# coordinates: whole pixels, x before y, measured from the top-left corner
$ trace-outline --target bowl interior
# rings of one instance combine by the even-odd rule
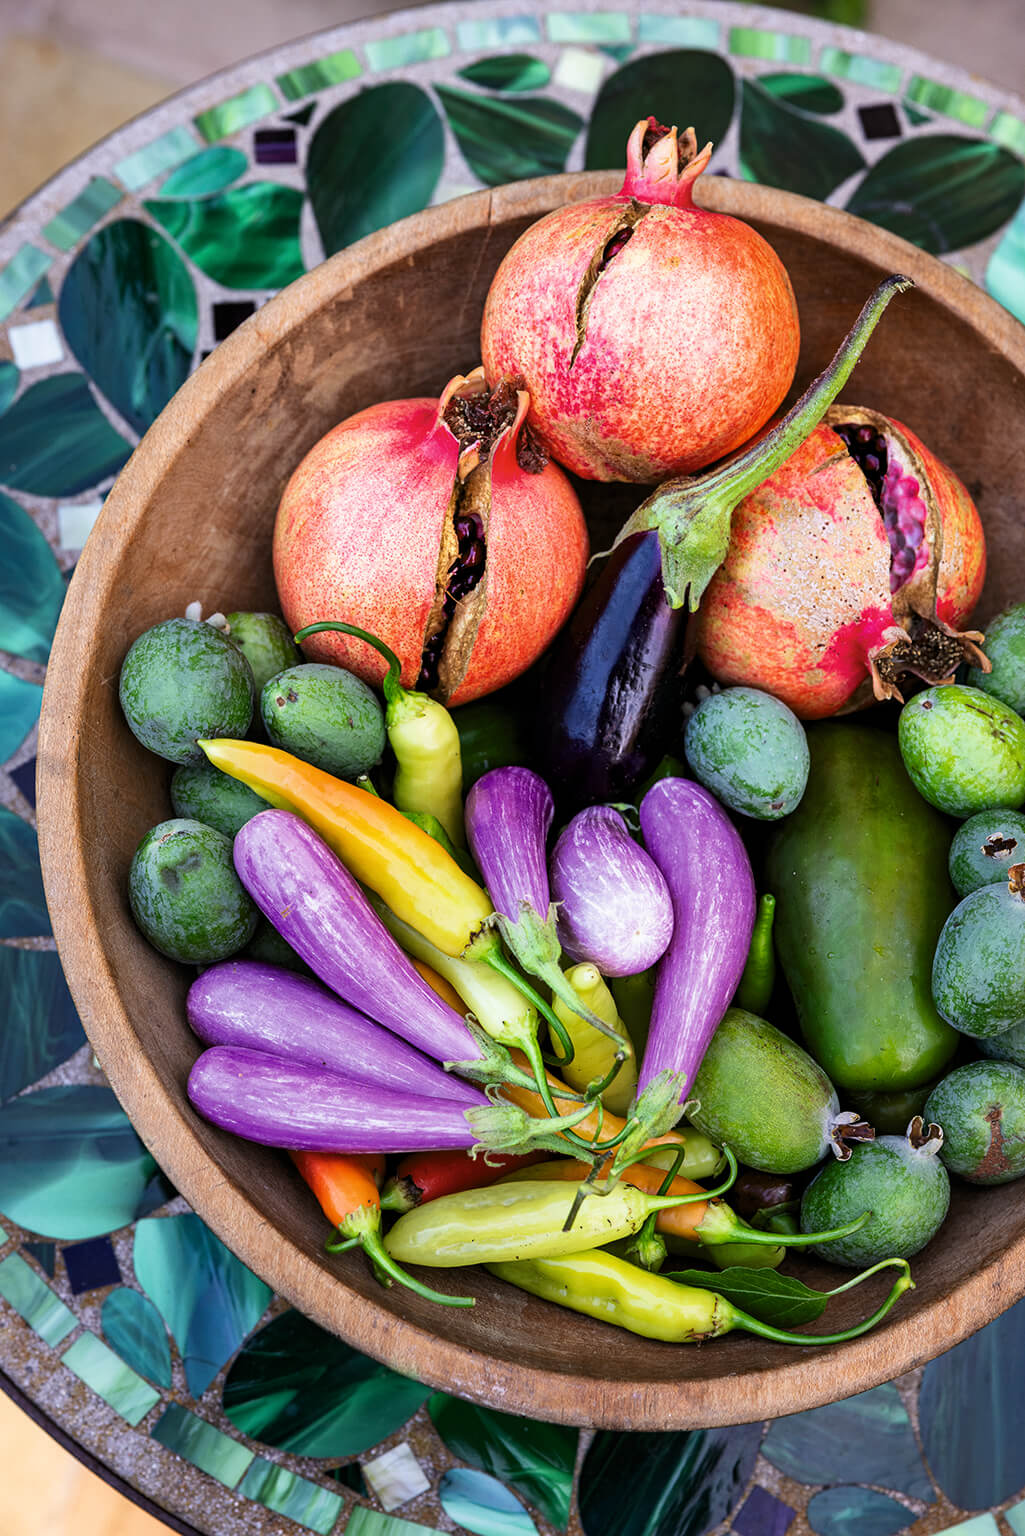
[[[539,214],[563,202],[616,188],[617,178],[573,175],[479,194],[408,219],[332,259],[269,303],[218,349],[167,408],[121,476],[82,557],[70,590],[49,667],[40,737],[40,835],[48,898],[68,980],[95,1049],[141,1135],[196,1210],[250,1266],[314,1319],[403,1372],[499,1408],[572,1422],[640,1429],[733,1423],[791,1412],[858,1391],[920,1363],[982,1324],[1025,1291],[1025,1210],[1016,1187],[955,1191],[953,1213],[938,1239],[912,1264],[916,1285],[876,1333],[845,1346],[802,1351],[737,1334],[696,1349],[642,1340],[527,1297],[481,1272],[441,1272],[431,1282],[478,1297],[474,1310],[437,1308],[398,1288],[381,1290],[359,1255],[325,1256],[323,1217],[284,1156],[223,1134],[194,1115],[183,1088],[198,1047],[185,1022],[183,1000],[191,974],[150,950],[134,927],[126,902],[126,870],[140,836],[169,813],[169,767],[140,748],[118,712],[117,679],[123,654],[136,634],[199,598],[205,610],[276,607],[269,538],[280,489],[306,450],[339,419],[380,399],[431,393],[477,363],[479,321],[490,276],[513,239]],[[1025,544],[1020,518],[1023,473],[1014,450],[1025,407],[1025,331],[968,282],[895,238],[831,209],[744,183],[705,178],[701,200],[752,221],[772,242],[792,275],[803,326],[798,388],[822,368],[875,283],[889,271],[910,271],[918,286],[891,304],[845,395],[903,420],[964,479],[981,509],[991,551],[982,620],[1016,597]],[[838,1329],[871,1312],[888,1287],[882,1279],[832,1303],[828,1321]],[[827,1270],[809,1259],[800,1271],[824,1281]]]

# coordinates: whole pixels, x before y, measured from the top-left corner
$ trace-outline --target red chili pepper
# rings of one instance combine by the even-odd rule
[[[442,1196],[489,1185],[516,1169],[544,1160],[549,1154],[540,1151],[523,1154],[497,1154],[475,1158],[467,1152],[442,1150],[410,1154],[403,1159],[381,1193],[381,1207],[386,1210],[404,1212]]]

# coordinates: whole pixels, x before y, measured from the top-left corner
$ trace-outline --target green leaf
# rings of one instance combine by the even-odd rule
[[[600,1431],[589,1448],[581,1470],[579,1498],[581,1523],[586,1536],[703,1536],[726,1519],[738,1501],[754,1470],[763,1429],[761,1423],[737,1427],[663,1433],[631,1433]]]
[[[111,425],[92,396],[86,378],[75,372],[50,376],[28,387],[0,418],[0,483],[43,497],[68,497],[100,483],[118,471],[130,456],[131,446]],[[115,319],[110,326],[109,348],[117,354],[125,349]],[[112,369],[104,362],[99,371],[107,376]]]
[[[101,1315],[103,1331],[109,1344],[125,1362],[142,1375],[161,1386],[169,1388],[172,1382],[172,1366],[169,1342],[163,1322],[154,1304],[143,1294],[124,1285],[111,1291],[104,1300]]]
[[[20,379],[20,373],[18,367],[11,361],[0,361],[0,414],[7,410],[16,393]]]
[[[758,84],[774,96],[803,111],[829,116],[842,110],[844,101],[842,93],[832,81],[820,76],[788,72],[759,75]]]
[[[211,196],[192,200],[153,200],[143,203],[146,209],[168,232],[202,271],[224,287],[235,289],[278,289],[297,279],[304,271],[298,235],[304,195],[296,189],[267,182],[255,182]]]
[[[5,807],[0,806],[0,938],[25,938],[49,935],[51,930],[42,882],[36,833],[33,827]]]
[[[59,958],[55,953],[4,945],[0,947],[0,994],[4,999],[4,1024],[0,1034],[0,1100],[10,1098],[58,1067],[85,1043],[85,1035],[66,984]],[[18,1170],[0,1170],[0,1192],[9,1176],[18,1182]],[[69,1236],[34,1226],[32,1222],[21,1223],[47,1236]],[[0,1194],[0,1208],[13,1216],[14,1212],[4,1205]],[[3,1142],[3,1123],[0,1119],[0,1150]]]
[[[445,144],[443,124],[428,95],[417,86],[400,81],[365,89],[330,111],[313,134],[307,162],[307,188],[326,255],[330,255],[366,235],[425,207],[432,197],[444,164]]]
[[[30,660],[45,662],[65,594],[64,579],[48,542],[31,517],[13,500],[0,493],[0,547],[5,553],[0,570],[0,648]]]
[[[711,1290],[724,1296],[729,1302],[761,1321],[782,1329],[789,1329],[816,1320],[825,1310],[830,1296],[810,1287],[793,1277],[781,1275],[773,1270],[734,1266],[718,1272],[691,1270],[670,1273],[666,1277],[680,1284]]]
[[[890,1383],[835,1403],[771,1421],[762,1446],[762,1453],[774,1467],[805,1484],[869,1483],[906,1493],[929,1504],[936,1500],[909,1417],[896,1387]]]
[[[161,197],[197,197],[220,191],[237,179],[248,169],[248,159],[243,151],[233,147],[218,145],[206,149],[191,157],[171,173],[160,189]]]
[[[512,1486],[541,1511],[552,1524],[564,1531],[568,1521],[579,1431],[513,1416],[437,1393],[428,1400],[428,1412],[441,1439],[456,1457]]]
[[[625,169],[627,139],[639,119],[653,115],[660,123],[684,128],[693,123],[699,146],[710,140],[716,145],[724,138],[732,119],[735,101],[735,79],[727,62],[716,53],[700,50],[682,49],[647,55],[629,63],[611,75],[601,88],[590,119],[585,157],[586,169]]]
[[[979,242],[1002,227],[1015,213],[1025,193],[1025,165],[1014,154],[998,145],[953,134],[923,134],[897,145],[873,165],[847,202],[847,209],[909,240],[935,255],[964,248]]]
[[[581,117],[559,102],[539,97],[512,100],[485,98],[454,88],[438,85],[436,89],[451,127],[468,166],[481,181],[490,186],[563,171],[572,145],[584,123]]]
[[[442,1507],[454,1524],[479,1536],[536,1536],[536,1526],[524,1507],[503,1484],[486,1474],[464,1468],[450,1468],[442,1477],[437,1494]]]
[[[526,54],[510,54],[482,58],[458,72],[460,77],[474,84],[489,89],[510,92],[543,89],[550,82],[550,69],[544,61]]]
[[[740,166],[745,178],[823,201],[841,183],[865,166],[864,157],[844,132],[798,111],[755,81],[745,80],[742,86],[742,113],[740,139]]]

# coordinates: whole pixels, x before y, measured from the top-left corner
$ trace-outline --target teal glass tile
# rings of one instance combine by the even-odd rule
[[[44,278],[40,283],[26,305],[28,309],[46,306],[54,302],[54,294],[48,279]]]
[[[870,1488],[855,1486],[839,1486],[825,1489],[814,1495],[807,1506],[806,1517],[811,1529],[819,1536],[895,1536],[916,1520],[915,1514],[890,1496]]]
[[[50,1279],[54,1278],[56,1271],[56,1245],[51,1242],[25,1242],[22,1246],[21,1251],[32,1256]]]
[[[195,116],[194,123],[201,136],[210,144],[237,132],[278,109],[279,101],[274,91],[268,84],[260,83]]]
[[[762,1444],[762,1453],[771,1464],[802,1483],[821,1484],[868,1482],[899,1491],[931,1504],[936,1497],[916,1443],[910,1420],[895,1386],[886,1384],[842,1401],[772,1421]]]
[[[1023,204],[1004,232],[987,265],[985,276],[985,285],[989,293],[1025,324],[1025,204]]]
[[[238,1493],[309,1529],[328,1536],[345,1505],[342,1497],[289,1470],[257,1457],[250,1465],[238,1489]]]
[[[763,1428],[761,1424],[729,1428],[663,1433],[626,1433],[599,1431],[587,1452],[580,1472],[579,1505],[581,1523],[589,1536],[701,1536],[724,1521],[739,1500],[753,1472]]]
[[[177,1404],[171,1403],[151,1432],[153,1438],[229,1488],[234,1489],[254,1458],[254,1451],[227,1436],[213,1426]]]
[[[909,123],[913,126],[920,126],[934,121],[931,114],[924,112],[905,101],[902,104],[905,115]]]
[[[161,174],[181,164],[194,154],[199,146],[196,136],[188,126],[180,125],[115,163],[113,170],[128,190],[136,191]]]
[[[437,1392],[428,1401],[428,1412],[436,1430],[445,1445],[457,1459],[508,1484],[540,1511],[556,1528],[564,1531],[568,1523],[579,1436],[578,1429],[521,1418]]]
[[[759,74],[757,83],[759,87],[801,111],[830,116],[841,111],[844,104],[843,95],[834,83],[817,74],[787,72]]]
[[[160,188],[161,197],[182,197],[205,196],[221,190],[243,175],[248,168],[248,157],[242,150],[231,146],[217,145],[208,148],[191,157],[169,175]]]
[[[640,56],[614,72],[603,84],[592,109],[586,137],[585,165],[586,169],[623,169],[628,138],[639,119],[652,115],[661,123],[677,122],[681,103],[701,101],[701,140],[719,143],[732,123],[736,94],[734,74],[728,62],[718,54],[696,49],[670,49]]]
[[[544,97],[516,98],[485,97],[438,84],[436,90],[467,165],[481,181],[490,186],[563,171],[572,146],[584,123],[583,118],[559,102]]]
[[[1016,1536],[1025,1536],[1025,1499],[1007,1509],[1004,1514],[1004,1518]]]
[[[941,1536],[999,1536],[999,1528],[995,1517],[990,1513],[983,1513],[944,1529]]]
[[[999,111],[989,126],[988,134],[992,140],[1020,154],[1025,156],[1025,122],[1006,111]]]
[[[13,400],[18,388],[20,380],[20,373],[17,365],[11,361],[3,360],[0,364],[0,416],[6,410]]]
[[[28,513],[10,498],[0,493],[0,547],[3,551],[3,560],[0,564],[0,649],[33,661],[45,663],[66,590],[63,576],[46,539]],[[28,936],[49,931],[48,927],[20,931],[17,935],[8,930],[6,936]],[[3,390],[4,379],[0,373],[0,395]],[[0,916],[0,934],[4,933],[3,920]]]
[[[66,1366],[132,1426],[137,1425],[160,1399],[161,1394],[147,1383],[92,1332],[85,1330],[62,1356],[62,1363]]]
[[[364,1506],[357,1506],[353,1510],[345,1528],[345,1536],[424,1536],[424,1533],[434,1529],[393,1516],[385,1515]]]
[[[91,394],[86,378],[80,373],[64,373],[40,380],[23,393],[0,419],[0,484],[41,496],[68,497],[93,486],[115,474],[128,459],[132,446],[111,426]],[[106,350],[113,355],[123,349],[111,347],[109,329],[106,334]],[[0,762],[6,755],[0,748]]]
[[[0,1243],[5,1243],[8,1239],[8,1235],[5,1229],[0,1226]]]
[[[368,41],[364,48],[371,67],[376,70],[392,69],[423,61],[446,57],[452,50],[447,36],[441,28],[435,27],[391,37]]]
[[[101,1317],[103,1332],[110,1345],[124,1361],[145,1377],[163,1387],[170,1387],[172,1382],[172,1367],[170,1347],[166,1329],[157,1309],[147,1296],[126,1286],[120,1286],[109,1292],[103,1303]]]
[[[732,27],[729,33],[729,48],[731,53],[739,56],[781,61],[797,64],[808,64],[811,60],[811,44],[808,38],[781,32],[741,27]]]
[[[38,720],[41,704],[42,686],[20,678],[0,668],[0,762],[7,761],[20,746]]]
[[[0,949],[0,994],[4,999],[5,1023],[0,1035],[0,1100],[9,1099],[59,1066],[86,1042],[57,953],[3,945]],[[5,1177],[0,1173],[0,1187]],[[7,1214],[14,1214],[6,1205]]]
[[[567,13],[551,12],[547,18],[548,36],[553,43],[563,44],[572,43],[627,43],[632,40],[630,18],[627,14],[609,11],[601,13]]]
[[[445,1512],[455,1524],[479,1536],[537,1536],[535,1523],[518,1499],[496,1479],[478,1471],[465,1468],[450,1468],[442,1477],[438,1491],[439,1500]]]
[[[30,244],[24,244],[6,266],[0,270],[0,321],[5,320],[51,266],[53,258]]]
[[[0,1294],[46,1343],[54,1347],[63,1341],[77,1326],[78,1320],[70,1310],[21,1256],[14,1253],[0,1263]]]
[[[638,18],[638,40],[642,43],[669,43],[679,46],[716,50],[719,46],[721,29],[719,23],[710,19],[696,17],[641,14]]]
[[[850,138],[840,129],[807,116],[754,80],[742,81],[743,106],[740,136],[740,169],[745,178],[823,201],[835,188],[865,166],[865,160]]]
[[[456,30],[457,44],[462,51],[473,51],[483,48],[542,42],[542,33],[538,18],[528,15],[482,20],[468,20],[457,23]]]
[[[0,806],[0,938],[26,938],[47,935],[51,930],[41,878],[37,836],[34,828],[5,807]]]
[[[906,88],[906,94],[909,100],[916,105],[958,120],[972,127],[981,128],[990,114],[992,108],[983,100],[938,82],[930,81],[920,76],[914,76]]]
[[[94,177],[78,196],[43,227],[43,234],[49,241],[63,251],[70,251],[79,240],[108,212],[121,201],[124,195],[123,191],[103,177]]]
[[[1020,159],[1001,146],[962,135],[931,132],[902,141],[868,169],[847,202],[848,210],[896,233],[934,254],[963,250],[997,232],[1016,214],[1025,192],[1025,167]]]
[[[851,53],[833,46],[825,46],[820,53],[819,66],[824,73],[835,75],[889,94],[894,94],[898,91],[903,72],[900,66],[864,55]]]
[[[304,66],[299,66],[275,78],[276,82],[287,102],[295,101],[320,90],[360,76],[364,71],[352,50],[344,49],[315,60]]]
[[[543,60],[524,54],[496,55],[480,59],[458,72],[461,78],[489,90],[516,92],[542,89],[550,83],[551,71]]]
[[[270,182],[254,182],[210,196],[193,200],[146,200],[144,209],[156,219],[203,272],[225,287],[236,289],[279,289],[302,275],[304,269],[300,246],[300,220],[305,196],[297,189]]]

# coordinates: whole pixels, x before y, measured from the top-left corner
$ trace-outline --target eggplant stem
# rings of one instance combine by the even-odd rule
[[[323,632],[339,632],[362,640],[375,648],[388,664],[388,670],[381,684],[386,701],[392,703],[408,692],[399,682],[402,663],[387,644],[366,630],[342,621],[320,621],[303,627],[292,636],[297,644],[310,635]]]
[[[484,961],[513,984],[527,1000],[537,1008],[556,1035],[565,1054],[552,1064],[564,1067],[573,1061],[575,1054],[573,1043],[564,1026],[549,1005],[536,990],[508,961],[502,952],[496,948],[484,956]]]
[[[771,1340],[814,1347],[847,1341],[866,1333],[884,1318],[903,1293],[915,1287],[907,1260],[898,1258],[892,1258],[881,1262],[838,1289],[847,1289],[885,1267],[901,1266],[901,1272],[884,1302],[871,1316],[847,1330],[827,1335],[809,1335],[792,1333],[774,1328],[731,1306],[730,1311],[734,1326]]]

